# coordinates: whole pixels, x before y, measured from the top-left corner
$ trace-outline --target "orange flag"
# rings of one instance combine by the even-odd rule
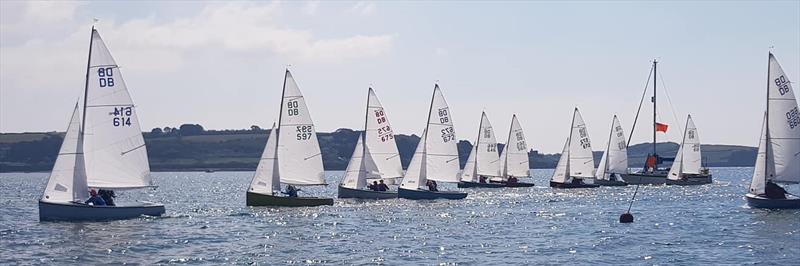
[[[668,125],[667,124],[657,123],[656,124],[656,131],[658,131],[666,133],[668,129]]]

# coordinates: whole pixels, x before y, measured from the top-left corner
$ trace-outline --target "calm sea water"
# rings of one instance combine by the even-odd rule
[[[597,189],[557,190],[546,187],[551,170],[533,170],[536,187],[508,189],[471,189],[467,199],[459,201],[419,201],[397,200],[373,201],[337,200],[334,206],[306,208],[244,207],[244,192],[251,178],[251,172],[181,173],[152,173],[159,187],[155,190],[121,192],[121,200],[145,200],[166,203],[166,217],[90,223],[38,222],[37,200],[45,183],[46,173],[0,174],[0,264],[81,263],[201,264],[240,263],[283,264],[501,264],[693,264],[710,263],[796,265],[800,262],[800,210],[772,211],[747,208],[743,197],[752,168],[714,168],[715,184],[695,187],[643,186],[632,210],[637,220],[632,224],[618,224],[618,217],[626,208],[634,187],[606,187]],[[336,185],[323,188],[308,188],[303,192],[335,197]],[[329,172],[328,183],[338,185],[342,172]]]

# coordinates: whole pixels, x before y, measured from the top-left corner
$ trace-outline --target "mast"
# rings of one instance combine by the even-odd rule
[[[684,164],[683,166],[684,156],[685,151],[684,146],[685,142],[688,131],[688,123],[692,116],[688,115],[684,130],[682,141],[679,148],[681,152],[680,167],[678,170],[679,178],[683,175]]]
[[[609,137],[607,143],[607,147],[605,153],[606,158],[605,162],[603,166],[603,175],[601,178],[605,179],[605,175],[608,171],[607,167],[609,163],[610,157],[610,143],[613,135],[614,127],[614,121],[616,121],[616,116],[615,114],[612,120],[612,126],[609,133]]]
[[[427,133],[429,128],[430,122],[431,113],[432,113],[433,104],[435,97],[436,90],[439,89],[438,83],[436,83],[433,91],[429,109],[429,111],[424,132],[425,139],[420,140],[422,141],[423,149],[422,159],[427,161],[427,148]],[[427,180],[427,169],[424,169],[426,173],[426,177],[425,177]],[[427,167],[427,163],[422,166]],[[421,162],[424,163],[425,161]]]
[[[764,164],[765,162],[764,172],[765,170],[764,177],[767,181],[769,178],[768,173],[769,175],[768,168],[769,161],[768,159],[769,149],[771,142],[769,136],[769,105],[770,91],[769,87],[770,81],[770,70],[772,54],[771,51],[768,54],[767,82],[766,87],[767,91],[766,104],[765,133],[765,157]]]
[[[653,63],[653,72],[654,76],[653,81],[654,81],[653,86],[653,154],[656,158],[656,164],[655,168],[657,168],[658,162],[658,157],[656,153],[657,119],[656,114],[657,116],[657,100],[656,102],[657,92],[656,90],[657,86],[657,62],[654,58]]]
[[[288,67],[287,66],[285,73],[284,82],[283,84],[281,98],[281,102],[279,110],[279,116],[278,123],[277,132],[270,132],[270,134],[277,134],[275,139],[276,143],[276,153],[275,160],[278,160],[277,152],[278,150],[277,148],[280,144],[280,139],[279,141],[280,136],[279,132],[281,131],[281,127],[283,110],[285,93],[285,88],[287,79],[290,74]],[[280,174],[280,167],[278,170]]]
[[[362,165],[366,164],[365,163],[364,161],[366,158],[366,146],[367,142],[366,142],[368,122],[369,117],[370,99],[370,95],[371,95],[373,91],[372,87],[369,87],[366,104],[365,118],[364,123],[364,130],[362,138]]]
[[[88,56],[86,72],[85,81],[83,108],[82,116],[81,129],[79,134],[82,139],[84,135],[87,104],[88,93],[89,73],[91,65],[91,58],[93,42],[93,37],[95,30],[94,26],[92,26],[90,37],[89,51]]]
[[[481,136],[482,131],[482,127],[483,117],[485,116],[485,112],[482,111],[481,119],[479,123],[479,130],[478,134],[474,148],[475,152],[475,159],[474,157],[475,165],[475,175],[477,175],[478,171],[477,157],[479,152],[479,147]]]
[[[511,140],[511,135],[513,128],[514,121],[516,116],[514,113],[512,116],[512,121],[509,130],[507,141],[504,147],[505,155],[503,159],[504,159],[503,167],[504,171],[502,174],[504,178],[508,176],[508,161],[507,161],[510,150],[506,150],[509,148],[509,144]]]
[[[567,172],[565,177],[565,181],[569,178],[571,177],[570,170],[570,160],[571,152],[570,154],[571,147],[571,143],[574,127],[574,120],[575,116],[578,111],[578,107],[575,107],[573,114],[572,123],[571,121],[570,131],[567,143],[567,147],[566,168]]]

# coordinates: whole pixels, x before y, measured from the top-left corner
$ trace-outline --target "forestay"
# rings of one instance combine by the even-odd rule
[[[428,122],[426,133],[425,148],[426,166],[425,168],[426,178],[431,180],[443,182],[458,182],[459,178],[458,174],[460,168],[457,149],[457,140],[449,107],[438,85],[436,85],[434,89],[432,101],[429,113]]]
[[[362,137],[360,135],[350,160],[346,169],[342,183],[343,188],[344,187],[355,189],[364,189],[367,185],[367,178],[381,178],[373,158],[370,155],[369,148],[363,145]]]
[[[575,108],[569,144],[570,145],[569,158],[569,164],[570,176],[581,178],[594,178],[594,165],[591,144],[585,122],[577,108]]]
[[[400,187],[406,189],[416,190],[426,183],[426,148],[425,141],[427,137],[427,129],[425,129],[416,148],[411,160],[405,173]]]
[[[84,151],[86,162],[86,172],[89,186],[101,188],[133,188],[151,186],[152,182],[146,148],[136,110],[122,76],[121,71],[97,31],[93,29],[90,50],[90,57],[88,69],[83,130],[84,138]]]
[[[323,167],[320,148],[313,123],[304,98],[289,70],[286,70],[280,113],[277,154],[280,178],[282,183],[297,185],[321,185],[325,184]]]
[[[768,98],[768,140],[770,145],[768,148],[768,156],[773,157],[769,160],[774,162],[775,174],[768,179],[778,182],[791,183],[800,183],[800,111],[793,90],[791,83],[774,56],[770,52],[769,59]]]
[[[616,115],[612,119],[612,125],[606,149],[602,157],[596,174],[596,178],[602,180],[608,180],[611,174],[624,174],[628,172],[627,144],[623,129]]]
[[[529,166],[528,149],[522,127],[519,123],[515,114],[512,118],[511,126],[505,148],[500,156],[501,162],[501,175],[504,177],[514,176],[515,177],[529,177]]]
[[[683,135],[683,139],[680,146],[675,159],[668,175],[668,178],[672,180],[678,180],[682,178],[684,174],[699,174],[701,170],[701,147],[698,134],[697,129],[690,116],[688,116],[685,131]]]
[[[280,191],[280,175],[278,170],[277,147],[277,135],[276,126],[274,122],[260,160],[250,186],[249,191],[268,195],[273,195],[275,191]]]
[[[80,118],[78,105],[76,104],[64,138],[44,192],[42,200],[57,202],[69,202],[75,200],[82,201],[88,198],[88,188],[84,162],[83,143],[80,133]]]
[[[390,124],[385,110],[371,87],[370,87],[368,94],[366,121],[366,133],[365,140],[367,153],[373,160],[380,178],[388,179],[393,178],[398,178],[403,176],[403,171],[397,146],[395,142],[393,130]]]

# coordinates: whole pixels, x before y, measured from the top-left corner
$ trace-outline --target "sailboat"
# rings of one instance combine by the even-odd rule
[[[567,139],[554,173],[550,181],[550,186],[556,188],[589,188],[600,187],[595,184],[584,183],[583,179],[590,179],[594,177],[594,161],[592,153],[591,144],[585,122],[583,120],[578,108],[575,108],[571,125],[570,134]]]
[[[517,115],[513,115],[511,124],[506,144],[500,156],[501,161],[500,170],[502,181],[489,180],[492,182],[499,182],[503,183],[508,187],[531,187],[535,185],[534,183],[519,182],[518,178],[530,178],[528,148],[523,130],[516,116]],[[513,177],[514,182],[507,182]]]
[[[616,115],[612,119],[611,131],[610,129],[607,145],[600,162],[595,177],[594,184],[605,186],[625,186],[628,184],[621,179],[621,174],[628,174],[627,142],[621,125]]]
[[[681,144],[669,172],[666,182],[667,185],[695,185],[710,184],[712,181],[712,176],[707,168],[702,167],[701,145],[700,144],[698,131],[690,115],[687,118],[685,130]]]
[[[41,221],[65,220],[69,221],[88,220],[112,220],[134,218],[144,215],[159,216],[165,213],[164,205],[146,202],[108,206],[98,206],[83,204],[89,197],[88,193],[90,188],[105,189],[129,189],[153,187],[145,145],[136,110],[121,74],[120,69],[97,31],[92,27],[83,99],[82,113],[76,103],[69,125],[44,192],[39,201],[39,216]]]
[[[457,185],[459,188],[478,187],[504,187],[503,183],[490,183],[489,178],[500,178],[500,171],[499,166],[500,160],[497,151],[497,144],[495,135],[492,127],[485,112],[482,112],[481,119],[479,125],[478,135],[461,174],[460,181]]]
[[[308,108],[303,96],[290,71],[286,69],[279,115],[278,127],[273,126],[260,161],[246,196],[246,205],[251,206],[286,206],[290,207],[309,206],[333,205],[333,198],[283,196],[276,195],[275,190],[280,190],[279,182],[292,186],[302,186],[325,185],[324,172],[319,144]]]
[[[762,126],[759,147],[749,192],[745,197],[749,206],[755,208],[794,209],[800,209],[800,197],[788,193],[784,194],[785,190],[777,183],[790,184],[800,183],[800,112],[791,84],[773,54],[769,53],[767,88],[767,108]]]
[[[397,198],[397,191],[375,191],[366,189],[368,179],[392,180],[402,177],[403,172],[392,128],[389,123],[385,110],[373,90],[369,88],[368,92],[364,132],[360,135],[346,170],[344,178],[338,189],[338,198],[382,199]]]
[[[646,161],[645,166],[641,171],[633,173],[622,174],[622,177],[625,182],[629,184],[665,184],[669,170],[664,168],[659,168],[659,165],[665,162],[671,161],[675,158],[660,157],[657,152],[657,133],[659,131],[659,126],[667,126],[657,122],[657,81],[658,77],[657,72],[657,62],[655,59],[652,66],[653,88],[653,92],[651,100],[653,104],[653,131],[652,154],[648,154]],[[636,125],[636,120],[638,120],[638,110],[637,112],[637,116],[632,129],[632,132]],[[666,128],[664,128],[660,131],[666,132]],[[641,101],[640,103],[640,110],[641,108]]]
[[[459,182],[459,159],[457,149],[457,141],[449,107],[437,83],[434,88],[426,126],[398,190],[398,197],[401,198],[417,200],[422,199],[466,199],[467,193],[455,191],[439,191],[426,186],[428,180],[439,182]]]

